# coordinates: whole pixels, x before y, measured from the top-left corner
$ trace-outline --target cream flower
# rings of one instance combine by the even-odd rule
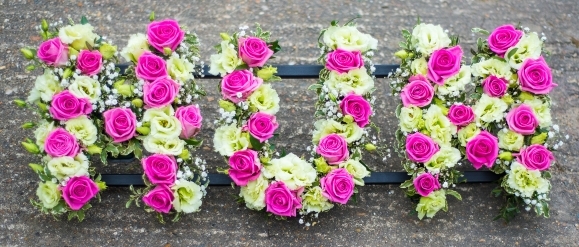
[[[501,121],[504,117],[504,112],[508,109],[508,105],[503,101],[499,98],[489,96],[483,93],[478,102],[474,105],[473,110],[476,116],[477,120],[480,120],[486,123],[497,122]]]
[[[149,51],[149,47],[146,36],[141,33],[137,33],[139,34],[132,34],[129,39],[128,42],[127,46],[122,49],[120,53],[123,58],[127,61],[132,62],[130,61],[137,63],[138,59],[145,51]]]
[[[412,31],[412,36],[411,41],[412,45],[417,51],[422,53],[426,55],[430,55],[434,51],[446,47],[450,45],[451,41],[449,37],[444,31],[440,25],[437,25],[421,23],[414,27]]]
[[[323,38],[323,42],[329,47],[334,50],[339,48],[344,50],[353,51],[358,51],[365,52],[369,50],[373,50],[377,49],[377,40],[370,35],[359,32],[356,27],[350,26],[344,26],[340,27],[336,26],[330,26],[324,33]]]
[[[284,182],[287,187],[291,190],[296,190],[303,187],[312,185],[311,184],[315,181],[317,173],[316,172],[312,165],[292,153],[291,153],[281,158],[275,159],[270,160],[270,166],[273,172],[276,181],[280,181]]]
[[[466,85],[468,85],[471,81],[471,66],[463,65],[460,70],[458,74],[449,78],[445,81],[443,85],[435,85],[436,92],[440,95],[451,95],[453,94],[458,95],[461,91],[465,90]]]
[[[419,108],[415,106],[412,106],[408,107],[402,107],[401,110],[399,117],[399,125],[400,129],[404,132],[413,132],[415,128],[416,130],[421,129],[424,125],[424,121],[422,117],[422,110]]]
[[[457,133],[457,127],[451,123],[449,119],[442,113],[442,109],[436,105],[432,104],[424,115],[425,125],[426,129],[430,132],[430,137],[436,142],[440,145],[449,145],[453,135]]]
[[[174,208],[177,212],[191,213],[199,211],[202,204],[203,193],[201,190],[200,186],[193,182],[181,179],[180,178],[171,188],[172,192],[173,190],[174,198],[172,204]]]
[[[521,193],[521,196],[528,198],[532,198],[534,193],[536,192],[540,194],[549,192],[550,188],[550,184],[549,181],[541,177],[541,172],[537,170],[529,170],[524,166],[516,161],[513,161],[510,167],[510,170],[507,176],[506,183],[509,187],[514,189]]]
[[[428,65],[426,60],[425,57],[421,57],[421,58],[413,60],[411,63],[410,67],[412,74],[416,75],[418,74],[423,75],[427,75],[427,73]]]
[[[89,176],[88,169],[88,158],[84,154],[80,153],[73,158],[73,157],[66,156],[58,157],[50,159],[47,163],[47,167],[51,174],[55,177],[60,181],[67,177],[80,176]]]
[[[164,137],[168,139],[172,139],[177,138],[181,134],[182,128],[181,123],[176,117],[167,114],[167,108],[173,108],[170,106],[158,109],[154,108],[149,109],[145,112],[145,116],[143,117],[143,121],[150,123],[150,129],[151,131],[149,135],[153,135],[159,138]]]
[[[462,128],[458,131],[458,139],[461,144],[461,146],[466,147],[466,143],[476,136],[481,132],[480,128],[477,127],[475,123],[472,123]]]
[[[540,127],[542,128],[546,128],[551,126],[552,124],[552,119],[550,111],[550,103],[548,102],[544,102],[540,99],[535,97],[533,99],[529,100],[525,100],[523,103],[528,105],[531,106],[539,122]]]
[[[62,91],[62,89],[57,78],[50,69],[45,69],[44,74],[37,77],[35,83],[33,91],[37,92],[34,97],[29,97],[27,101],[32,102],[38,100],[38,96],[45,102],[51,102],[53,95]]]
[[[179,58],[177,54],[173,53],[171,57],[167,61],[167,70],[171,78],[182,82],[186,82],[191,79],[193,79],[194,64],[185,59]]]
[[[342,96],[352,92],[359,95],[363,95],[370,92],[374,87],[374,81],[371,76],[367,74],[366,70],[363,68],[357,68],[359,69],[354,69],[342,74],[332,71],[329,75],[328,80],[324,82],[330,90],[339,92]]]
[[[34,132],[35,139],[40,151],[44,151],[44,147],[45,141],[49,133],[56,129],[54,122],[49,122],[43,119],[39,121],[38,127]]]
[[[155,135],[149,135],[143,139],[143,145],[146,150],[151,153],[155,153],[168,155],[172,155],[176,156],[181,154],[185,145],[184,141],[178,138],[169,139],[162,135],[157,136]]]
[[[68,88],[70,92],[74,95],[79,98],[87,98],[93,103],[97,102],[101,95],[101,87],[98,81],[90,77],[86,76],[77,76]]]
[[[428,171],[432,173],[440,173],[440,172],[453,167],[459,162],[461,158],[461,154],[459,150],[453,147],[444,145],[446,146],[440,146],[440,150],[432,156],[432,157],[429,161],[425,163],[425,166]]]
[[[249,140],[249,134],[244,132],[239,128],[235,126],[235,124],[221,126],[217,129],[216,129],[213,141],[215,151],[219,152],[223,156],[231,156],[235,151],[247,149],[250,143]]]
[[[36,193],[38,197],[44,208],[48,208],[49,209],[55,207],[59,202],[61,197],[61,193],[59,189],[58,188],[58,184],[48,181],[46,182],[41,182],[38,187]]]
[[[326,211],[330,209],[334,206],[327,198],[323,196],[323,192],[320,186],[316,186],[309,189],[306,193],[302,194],[302,205],[304,210],[309,213],[312,212],[317,212],[317,213]]]
[[[255,91],[249,96],[248,100],[251,107],[255,107],[258,111],[270,114],[271,115],[275,115],[279,111],[280,107],[279,105],[280,99],[277,93],[270,84],[264,83]]]
[[[229,44],[229,41],[221,41],[221,54],[215,54],[211,55],[210,60],[211,63],[209,73],[215,75],[220,74],[222,77],[231,72],[240,65],[244,63],[238,56],[238,52],[234,49],[233,45]]]
[[[511,68],[508,63],[498,59],[492,58],[487,60],[476,63],[472,65],[472,75],[476,77],[480,77],[485,78],[491,75],[495,75],[496,77],[500,77],[505,78],[511,82],[516,82],[516,76],[512,73]]]
[[[520,149],[524,144],[524,136],[508,129],[507,132],[502,131],[502,130],[498,132],[499,146],[499,148],[508,150],[513,151],[519,151]]]
[[[245,201],[247,208],[255,210],[259,210],[263,209],[266,205],[265,204],[265,191],[269,185],[267,179],[260,175],[256,180],[248,182],[247,186],[243,186],[241,187],[239,196],[243,197]]]
[[[355,159],[349,159],[344,162],[339,164],[340,169],[341,168],[345,168],[348,172],[349,174],[353,176],[355,185],[364,186],[364,182],[363,178],[364,178],[370,175],[370,173],[363,164],[359,161]]]
[[[78,51],[87,48],[87,43],[93,47],[96,39],[98,39],[98,35],[93,32],[93,26],[89,24],[76,24],[74,25],[70,25],[59,29],[59,37],[62,42],[69,45],[73,48]]]
[[[84,146],[88,146],[94,144],[96,141],[98,132],[96,127],[91,120],[90,120],[84,115],[65,121],[65,129],[70,133],[74,135]]]
[[[522,65],[525,60],[529,58],[535,59],[539,58],[541,54],[542,42],[538,36],[537,32],[532,32],[523,36],[515,46],[508,49],[505,54],[505,59],[511,67],[518,70]],[[516,51],[511,54],[511,50],[517,49]]]

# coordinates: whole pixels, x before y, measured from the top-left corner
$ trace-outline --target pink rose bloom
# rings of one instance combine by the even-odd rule
[[[461,103],[455,103],[449,108],[448,117],[451,123],[457,126],[465,126],[471,123],[474,119],[475,115],[471,107],[468,106]]]
[[[506,120],[510,130],[523,135],[529,135],[535,133],[535,129],[538,127],[539,123],[532,108],[526,104],[522,104],[512,109],[507,113]]]
[[[349,51],[338,48],[337,50],[328,53],[326,61],[326,68],[329,70],[334,71],[341,74],[350,71],[350,70],[360,68],[364,66],[363,58],[360,51]]]
[[[102,57],[101,53],[97,50],[93,51],[86,50],[82,50],[78,55],[77,62],[77,67],[82,73],[86,75],[91,76],[98,74],[103,68],[102,63]]]
[[[523,91],[527,91],[536,94],[547,94],[558,85],[552,82],[552,73],[550,68],[542,56],[537,59],[527,59],[523,62],[519,71],[518,70],[519,83]]]
[[[364,127],[370,122],[369,119],[373,112],[371,106],[362,96],[354,94],[348,94],[343,99],[340,104],[340,108],[344,115],[351,115],[359,127]]]
[[[262,166],[259,159],[258,154],[256,151],[249,149],[245,150],[237,151],[229,158],[229,167],[230,165],[229,174],[230,178],[234,181],[236,185],[241,186],[246,186],[248,182],[256,180],[260,175]]]
[[[167,67],[166,63],[164,59],[146,50],[138,59],[137,64],[135,71],[137,78],[142,79],[148,81],[153,81],[159,78],[163,78],[168,77]]]
[[[413,183],[416,190],[418,194],[424,197],[428,196],[432,192],[441,188],[440,184],[437,178],[432,175],[433,174],[427,173],[422,173],[413,180]]]
[[[326,159],[327,163],[333,165],[338,164],[345,160],[349,158],[349,152],[346,140],[345,138],[337,134],[333,133],[326,136],[320,139],[318,146],[316,148],[316,152]]]
[[[172,190],[165,184],[160,184],[146,194],[142,199],[145,204],[150,207],[157,212],[164,213],[169,213],[172,207],[172,201],[174,200],[174,196]]]
[[[523,32],[520,30],[516,30],[514,26],[510,25],[505,25],[497,27],[489,36],[488,39],[489,48],[499,56],[503,57],[508,49],[516,45],[523,35]]]
[[[221,92],[223,97],[230,100],[235,103],[238,103],[246,100],[248,96],[252,93],[263,83],[262,79],[258,77],[254,77],[252,73],[248,70],[237,70],[223,77],[221,87]]]
[[[80,148],[78,143],[76,137],[68,132],[64,128],[59,127],[54,130],[48,134],[45,140],[44,147],[45,152],[52,157],[60,157],[65,156],[74,157],[80,152]]]
[[[174,157],[160,154],[155,154],[145,158],[141,161],[144,172],[148,179],[151,183],[156,185],[160,184],[173,185],[176,180],[176,175],[178,170],[178,166]]]
[[[434,89],[430,82],[422,75],[417,75],[409,78],[409,84],[405,85],[400,94],[401,99],[405,107],[413,106],[422,107],[426,106],[430,104],[434,96]]]
[[[105,125],[105,131],[109,136],[113,138],[113,142],[118,143],[126,141],[134,137],[136,132],[136,116],[130,109],[126,108],[114,108],[104,112],[103,114]]]
[[[467,158],[473,165],[478,171],[483,165],[490,168],[494,165],[499,151],[498,142],[498,138],[486,131],[482,131],[479,134],[469,141],[466,145],[466,152]]]
[[[279,126],[274,115],[269,114],[261,112],[257,112],[250,116],[249,121],[248,119],[247,125],[249,129],[250,134],[257,139],[262,143],[272,137],[275,131]]]
[[[431,56],[428,62],[428,70],[427,75],[428,79],[439,85],[444,85],[444,81],[449,78],[455,75],[459,72],[463,53],[462,48],[458,45],[450,48],[444,48],[434,51]]]
[[[536,144],[521,149],[517,157],[517,161],[525,166],[528,170],[537,170],[541,171],[549,169],[550,165],[555,159],[551,151],[550,151],[542,145]]]
[[[180,122],[182,127],[182,131],[180,137],[184,139],[189,139],[196,135],[200,131],[202,124],[203,119],[199,107],[195,105],[191,105],[187,106],[183,106],[176,109],[175,116]]]
[[[297,193],[297,191],[291,191],[284,183],[280,181],[276,181],[269,185],[269,186],[265,191],[265,195],[266,211],[274,214],[280,216],[295,217],[298,209],[302,208],[301,197]]]
[[[500,77],[496,77],[495,75],[490,75],[482,82],[483,92],[488,95],[492,97],[500,97],[504,96],[507,91],[509,82],[504,78]]]
[[[407,135],[406,142],[406,152],[410,161],[424,163],[430,160],[433,155],[439,151],[439,146],[429,137],[419,132],[418,132]]]
[[[347,204],[347,203],[354,192],[354,180],[352,175],[348,173],[346,169],[342,168],[338,168],[331,171],[325,176],[320,179],[320,183],[322,191],[322,195],[332,202],[343,204]]]
[[[143,100],[145,104],[149,107],[155,108],[159,108],[172,104],[179,92],[180,86],[178,83],[168,77],[159,78],[151,82],[146,82],[143,86]]]
[[[267,60],[274,54],[273,50],[269,49],[267,43],[263,40],[259,38],[254,37],[250,37],[244,38],[242,37],[238,39],[239,55],[244,62],[250,67],[263,67]]]
[[[147,28],[147,37],[148,43],[161,53],[164,53],[164,48],[168,47],[171,51],[175,51],[184,38],[185,32],[181,30],[176,20],[163,20],[161,21],[154,21],[149,24]]]
[[[37,51],[37,57],[41,60],[48,65],[51,65],[56,67],[66,65],[68,58],[68,53],[69,49],[67,45],[62,42],[57,36],[56,38],[50,39],[42,42]]]
[[[65,121],[82,115],[86,115],[92,113],[92,106],[88,98],[78,98],[74,95],[68,90],[65,90],[53,96],[49,111],[54,119]]]
[[[66,182],[66,186],[59,188],[62,192],[62,196],[65,201],[70,208],[75,211],[81,209],[88,201],[96,196],[99,191],[99,189],[95,182],[86,176],[80,176],[78,177],[72,177]]]

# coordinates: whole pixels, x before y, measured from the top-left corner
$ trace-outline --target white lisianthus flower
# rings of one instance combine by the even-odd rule
[[[423,116],[422,111],[421,109],[415,106],[411,106],[409,107],[402,107],[400,112],[399,119],[399,126],[402,131],[407,132],[413,132],[414,129],[421,129],[424,125],[424,121],[422,117]]]
[[[63,27],[59,29],[59,37],[62,42],[69,45],[73,48],[78,51],[87,47],[87,43],[92,46],[94,46],[94,42],[99,36],[93,32],[93,26],[89,24],[74,24],[76,25],[71,25]]]
[[[211,55],[210,60],[210,68],[209,73],[215,75],[219,74],[223,77],[228,73],[230,73],[236,69],[240,65],[244,62],[238,57],[238,53],[234,48],[230,46],[229,41],[221,41],[221,54],[215,54]]]
[[[312,212],[316,212],[318,213],[326,211],[330,209],[334,206],[327,198],[323,196],[323,191],[320,186],[316,186],[309,189],[306,193],[302,194],[302,205],[304,210],[309,213]]]
[[[550,111],[550,103],[548,102],[544,102],[540,99],[535,97],[531,100],[525,100],[523,103],[528,105],[531,106],[539,122],[540,128],[544,128],[548,127],[552,125],[552,119]]]
[[[364,133],[364,129],[358,126],[355,122],[351,122],[344,125],[344,131],[340,133],[338,133],[339,135],[344,137],[345,138],[347,143],[352,143],[361,139]]]
[[[185,145],[185,141],[178,138],[173,138],[169,139],[163,135],[147,135],[143,141],[143,145],[146,150],[151,153],[156,153],[168,155],[172,155],[176,156],[181,154]]]
[[[426,60],[425,57],[421,57],[421,58],[413,60],[411,63],[410,67],[412,74],[416,75],[418,74],[423,75],[427,75],[427,73],[428,65]]]
[[[510,167],[510,173],[507,174],[506,184],[511,188],[516,190],[524,197],[531,198],[535,192],[541,194],[549,192],[550,188],[550,184],[548,180],[541,177],[541,172],[537,170],[526,170],[528,169],[517,161],[513,161]]]
[[[144,115],[143,121],[150,123],[150,129],[151,131],[149,135],[153,135],[160,139],[163,136],[168,139],[172,139],[177,138],[181,134],[182,128],[181,123],[176,117],[167,114],[167,108],[173,108],[170,106],[162,108],[152,108],[147,110]]]
[[[499,98],[489,96],[483,93],[478,102],[474,105],[473,110],[477,119],[482,121],[486,123],[497,122],[502,121],[504,112],[508,109],[508,105],[504,101]]]
[[[88,158],[84,154],[80,153],[74,157],[64,156],[60,157],[52,158],[47,162],[47,167],[51,174],[55,177],[60,181],[67,177],[80,176],[89,176],[88,169]]]
[[[142,121],[144,122],[148,122],[152,120],[153,118],[160,117],[174,116],[174,110],[172,106],[166,106],[162,108],[151,108],[145,111]]]
[[[349,174],[353,176],[355,185],[364,186],[364,183],[363,178],[364,178],[370,175],[370,173],[363,164],[359,161],[355,159],[349,159],[344,162],[339,164],[340,169],[341,168],[345,168],[348,172]]]
[[[351,26],[344,26],[340,27],[336,26],[330,26],[324,33],[323,38],[323,42],[329,47],[334,50],[339,48],[344,50],[351,51],[358,51],[365,52],[369,50],[377,50],[377,40],[372,37],[371,35],[362,33],[355,27]]]
[[[248,101],[251,107],[255,107],[258,111],[270,114],[271,115],[275,115],[279,111],[280,107],[279,105],[280,99],[276,91],[272,87],[270,83],[264,83],[255,91],[249,96]]]
[[[318,144],[320,139],[330,134],[335,133],[341,133],[345,132],[345,128],[346,126],[334,120],[330,119],[319,119],[314,123],[313,138],[313,142],[316,146]]]
[[[241,128],[236,127],[235,124],[221,126],[217,129],[216,129],[213,141],[214,145],[215,151],[219,152],[222,156],[231,156],[235,151],[247,149],[250,143],[249,138],[249,133],[241,131]]]
[[[466,143],[476,136],[481,132],[480,128],[477,127],[475,123],[472,123],[460,129],[457,134],[458,136],[459,141],[461,144],[461,146],[466,147]]]
[[[471,65],[472,69],[472,75],[476,77],[480,77],[485,78],[489,76],[489,75],[493,75],[497,77],[501,77],[507,79],[511,83],[517,82],[516,75],[512,73],[511,68],[508,63],[501,60],[494,58],[490,59],[486,60]]]
[[[98,132],[96,127],[91,120],[90,120],[84,115],[65,121],[65,129],[70,133],[74,135],[84,146],[88,146],[94,144],[96,141]]]
[[[440,25],[437,25],[421,23],[421,24],[416,25],[412,31],[412,36],[411,41],[412,45],[417,51],[423,53],[421,54],[429,55],[433,53],[433,51],[449,46],[451,42],[450,38]]]
[[[88,76],[78,76],[72,83],[68,88],[70,92],[74,95],[79,98],[88,98],[93,104],[99,100],[101,93],[101,87],[98,81]]]
[[[516,45],[508,49],[505,54],[505,59],[511,67],[518,70],[522,65],[525,60],[529,58],[536,59],[540,57],[541,53],[542,42],[538,36],[537,32],[532,32],[523,36]],[[510,53],[514,49],[518,49],[511,54]],[[507,56],[510,54],[511,56]]]
[[[506,131],[508,132],[500,131],[498,132],[499,146],[499,148],[508,150],[513,151],[519,151],[520,149],[524,144],[524,136],[520,134],[510,130]]]
[[[32,103],[40,98],[45,102],[50,102],[55,94],[60,92],[63,90],[60,86],[59,81],[55,80],[55,76],[56,77],[50,69],[45,69],[44,74],[37,77],[35,83],[33,91],[30,97],[26,100]]]
[[[50,132],[51,132],[56,129],[56,128],[53,121],[49,122],[43,119],[42,121],[41,119],[38,125],[38,128],[34,131],[35,141],[38,146],[40,151],[44,151],[44,146],[46,138]]]
[[[45,181],[47,182],[41,182],[38,187],[36,193],[39,199],[42,203],[43,207],[49,209],[55,207],[59,202],[61,198],[61,193],[59,189],[58,188],[58,184],[54,183],[50,181]]]
[[[203,191],[202,193],[200,186],[193,182],[182,179],[180,179],[179,182],[174,184],[171,189],[174,195],[174,199],[172,203],[174,209],[178,212],[191,213],[199,211],[202,204]]]
[[[453,167],[459,162],[461,158],[461,154],[459,150],[451,146],[445,146],[440,146],[440,150],[432,156],[432,157],[429,161],[425,163],[425,166],[428,171],[432,173],[440,173],[440,172]]]
[[[256,180],[251,181],[245,186],[241,187],[239,196],[243,197],[245,201],[247,208],[255,210],[259,210],[263,209],[266,205],[265,204],[265,191],[269,185],[267,179],[260,175]]]
[[[292,153],[291,153],[281,158],[271,160],[270,163],[274,171],[275,180],[284,182],[287,187],[291,190],[296,190],[302,187],[309,186],[315,181],[317,173],[313,166],[304,160]]]
[[[465,89],[466,85],[470,83],[472,78],[471,73],[471,66],[463,65],[460,70],[456,75],[449,78],[445,81],[443,85],[435,85],[436,92],[440,95],[448,95],[454,93],[459,93]]]
[[[426,129],[430,132],[430,137],[436,142],[440,145],[449,145],[452,138],[452,135],[457,133],[457,127],[451,123],[449,119],[443,114],[442,110],[439,106],[432,104],[427,111],[427,112],[423,117],[425,121],[425,125]]]
[[[171,57],[167,61],[167,70],[171,78],[178,80],[182,82],[186,82],[191,79],[193,79],[194,64],[187,60],[179,58],[174,52]]]
[[[341,74],[337,72],[333,71],[330,72],[329,77],[325,84],[330,90],[334,90],[339,92],[340,94],[345,95],[352,92],[359,95],[363,95],[370,92],[374,87],[374,81],[371,76],[367,74],[366,70],[363,68],[359,68],[351,70],[346,73]]]
[[[123,58],[127,61],[132,62],[137,62],[139,57],[146,51],[149,51],[149,46],[145,34],[139,33],[137,34],[132,34],[129,39],[128,42],[127,46],[122,49],[120,53]]]

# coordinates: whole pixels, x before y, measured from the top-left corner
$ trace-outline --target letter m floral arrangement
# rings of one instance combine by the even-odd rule
[[[399,120],[399,127],[395,134],[398,144],[397,149],[403,159],[403,166],[411,177],[401,185],[408,197],[419,200],[416,209],[419,220],[425,216],[431,218],[440,210],[448,211],[447,195],[451,195],[461,200],[460,194],[452,189],[462,175],[457,169],[464,154],[459,148],[464,135],[474,126],[474,114],[472,109],[464,103],[464,89],[471,81],[471,68],[462,63],[463,52],[458,43],[458,37],[449,37],[440,25],[418,23],[411,32],[407,30],[402,31],[403,41],[399,43],[402,49],[394,54],[402,59],[400,68],[392,75],[391,88],[394,96],[400,96],[401,103],[396,110],[396,115]]]
[[[477,50],[473,51],[472,68],[476,89],[472,97],[476,123],[465,137],[467,157],[476,169],[485,166],[501,176],[500,187],[492,191],[495,197],[505,193],[506,204],[495,219],[503,218],[507,222],[520,212],[522,206],[529,212],[533,208],[537,215],[549,217],[548,196],[551,186],[548,180],[551,176],[548,170],[555,159],[551,150],[557,149],[564,143],[560,141],[552,141],[559,129],[557,125],[553,125],[550,112],[551,100],[548,94],[558,85],[553,82],[551,70],[542,55],[544,36],[540,38],[536,32],[532,32],[527,28],[517,28],[511,25],[503,25],[492,31],[486,40],[479,38],[477,44]],[[473,32],[489,34],[486,30],[475,28]]]
[[[148,26],[146,34],[136,34],[131,36],[126,47],[121,51],[121,55],[131,63],[126,70],[123,79],[103,86],[104,102],[99,109],[104,114],[100,125],[104,128],[106,135],[101,135],[101,141],[105,151],[114,156],[133,152],[141,161],[144,172],[143,179],[147,188],[137,189],[130,187],[133,194],[127,202],[127,208],[133,201],[138,206],[141,199],[144,203],[146,212],[156,212],[160,222],[164,223],[164,215],[174,214],[172,221],[178,221],[183,213],[199,212],[208,182],[205,170],[205,161],[192,155],[192,151],[200,146],[202,142],[194,138],[201,128],[202,120],[199,107],[192,104],[194,100],[205,94],[195,83],[193,74],[201,71],[196,65],[199,61],[197,36],[184,30],[175,20],[168,19],[154,22],[154,14],[151,14],[151,21]],[[143,147],[147,154],[143,156]]]
[[[100,175],[96,176],[94,168],[90,166],[89,155],[102,152],[97,144],[98,130],[94,120],[98,118],[97,109],[98,101],[101,94],[101,83],[115,79],[118,75],[114,65],[117,61],[116,48],[94,32],[92,27],[84,16],[79,24],[75,24],[71,20],[69,25],[59,27],[63,22],[49,24],[43,19],[39,28],[43,41],[37,49],[22,48],[21,53],[32,62],[26,69],[43,68],[43,74],[37,77],[32,90],[26,102],[21,100],[15,101],[19,106],[32,108],[35,104],[35,114],[40,116],[41,120],[36,123],[30,122],[23,124],[24,128],[37,128],[34,132],[34,141],[29,139],[21,143],[27,151],[40,157],[40,164],[28,164],[39,176],[41,181],[36,192],[39,200],[30,200],[41,212],[57,216],[68,213],[68,219],[76,218],[81,222],[85,217],[85,211],[91,208],[90,200],[96,197],[100,200],[99,192],[106,188],[105,182],[100,181]]]

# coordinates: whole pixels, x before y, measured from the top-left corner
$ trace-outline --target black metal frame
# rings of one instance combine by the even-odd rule
[[[319,73],[323,66],[319,65],[277,65],[277,75],[284,79],[313,79],[318,78]],[[399,184],[409,179],[409,177],[406,172],[372,172],[370,177],[364,178],[365,184]],[[142,174],[102,174],[102,179],[109,186],[143,186]],[[497,181],[499,176],[493,172],[487,171],[465,171],[463,179],[468,183],[485,183]],[[232,181],[227,175],[221,174],[208,174],[211,186],[227,186],[231,185]],[[386,78],[390,72],[392,72],[400,66],[396,65],[375,65],[376,70],[373,75],[377,78]],[[222,77],[212,75],[208,73],[209,69],[207,65],[204,68],[204,77],[199,79],[219,79]],[[131,162],[134,158],[122,158],[118,159],[108,159],[112,163],[126,163]],[[118,66],[123,71],[128,66],[124,64]]]

